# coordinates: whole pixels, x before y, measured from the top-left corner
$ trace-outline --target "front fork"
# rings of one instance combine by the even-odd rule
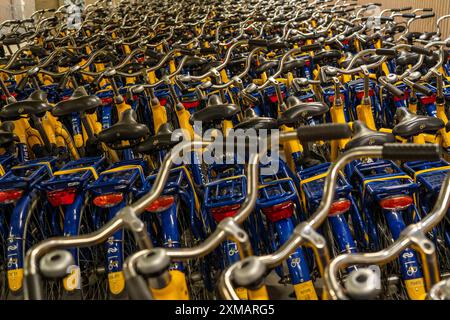
[[[156,289],[152,288],[151,290],[153,297],[157,300],[189,300],[189,291],[188,291],[186,275],[183,270],[183,266],[181,262],[175,262],[171,264],[169,274],[170,272],[170,280],[167,286],[161,289]],[[163,246],[167,248],[181,248],[181,237],[178,225],[177,208],[178,210],[177,201],[175,201],[169,208],[161,212],[157,213],[161,224],[162,234]]]
[[[125,288],[125,280],[123,271],[124,253],[124,230],[122,229],[113,234],[107,241],[105,244],[106,254],[106,270],[109,288],[110,293],[115,296],[119,296],[124,292]],[[108,210],[108,221],[110,221],[117,215],[120,210],[126,206],[126,200],[124,199],[121,203]]]
[[[162,229],[162,233],[163,247],[168,248],[181,248],[181,236],[178,224],[177,202],[175,201],[169,208],[161,212],[157,213],[160,220],[161,225]],[[176,270],[183,271],[183,266],[181,262],[173,262],[171,265],[171,270]]]
[[[64,221],[64,226],[63,233],[65,237],[78,236],[80,231],[80,224],[82,216],[82,210],[84,205],[84,201],[85,197],[84,194],[78,194],[75,199],[73,203],[65,208]],[[81,276],[79,256],[79,248],[72,248],[68,250],[72,255],[74,259],[74,264],[69,271],[69,274],[63,280],[63,286],[66,292],[73,294],[75,294],[77,290],[81,290]]]
[[[407,247],[399,256],[400,270],[406,289],[408,295],[411,300],[422,300],[425,298],[426,294],[425,286],[423,277],[419,262],[415,251]],[[403,217],[404,210],[387,210],[383,209],[383,213],[385,217],[392,236],[395,242],[399,238],[402,231],[407,227]]]
[[[295,252],[290,255],[286,261],[291,278],[291,283],[293,284],[296,296],[298,300],[318,300],[318,297],[314,287],[309,268],[302,248],[297,248]],[[274,223],[275,230],[279,237],[278,241],[280,246],[286,243],[294,232],[294,226],[291,218],[280,220]]]
[[[28,250],[26,242],[27,238],[27,232],[33,230],[27,230],[28,222],[30,218],[30,205],[34,196],[36,191],[33,191],[25,193],[16,203],[11,215],[9,234],[6,245],[7,249],[6,256],[7,254],[7,279],[9,291],[15,294],[21,294],[23,286],[24,269],[23,268],[26,250]],[[43,212],[39,212],[39,221],[42,221],[42,216]],[[40,230],[44,234],[46,230]]]

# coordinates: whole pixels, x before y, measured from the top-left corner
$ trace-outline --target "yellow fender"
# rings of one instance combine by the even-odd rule
[[[166,110],[164,106],[162,106],[158,101],[158,104],[154,106],[151,106],[152,113],[153,117],[153,124],[155,129],[155,133],[157,133],[162,125],[168,122]]]
[[[374,118],[373,117],[372,108],[370,104],[369,105],[363,104],[361,104],[357,106],[357,115],[358,119],[365,123],[368,128],[372,130],[377,130],[375,124]]]

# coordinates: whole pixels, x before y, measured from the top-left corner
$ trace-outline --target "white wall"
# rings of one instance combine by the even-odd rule
[[[437,17],[414,22],[411,27],[413,31],[435,31],[437,18],[438,18],[444,15],[450,14],[450,0],[375,0],[358,0],[358,3],[364,4],[365,3],[381,3],[383,6],[383,8],[390,8],[394,7],[399,8],[403,7],[424,8],[433,8],[435,13]],[[441,26],[443,34],[443,38],[450,36],[450,19],[447,19]]]
[[[35,10],[35,1],[25,0],[0,0],[0,22],[5,20],[12,19],[21,19],[25,17],[29,17]],[[39,1],[41,0],[36,0]]]

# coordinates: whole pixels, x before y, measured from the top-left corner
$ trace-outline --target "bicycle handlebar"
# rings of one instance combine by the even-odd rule
[[[331,299],[335,300],[340,299],[346,300],[350,297],[341,286],[337,278],[339,270],[351,265],[356,265],[385,264],[397,258],[407,247],[412,246],[421,253],[426,288],[430,291],[433,286],[439,282],[440,275],[438,270],[437,259],[435,255],[435,244],[426,237],[426,233],[438,224],[441,220],[445,218],[450,204],[450,175],[448,175],[442,185],[436,204],[429,214],[423,218],[420,222],[408,226],[402,232],[397,240],[387,248],[378,252],[369,253],[344,254],[337,257],[327,266],[324,277],[325,286]]]
[[[232,265],[229,269],[222,273],[219,289],[223,297],[229,299],[239,299],[235,291],[232,279],[235,272],[241,272],[245,274],[245,278],[240,277],[240,279],[245,279],[245,283],[236,283],[237,286],[241,286],[261,282],[261,278],[266,274],[268,269],[275,268],[299,247],[305,245],[312,247],[318,263],[320,272],[322,276],[326,276],[325,269],[329,261],[329,255],[325,240],[322,235],[314,231],[322,225],[326,218],[335,198],[335,190],[340,172],[347,164],[356,159],[369,157],[378,158],[382,158],[386,156],[392,159],[403,159],[408,155],[408,160],[413,159],[417,156],[419,159],[434,160],[439,158],[440,151],[437,145],[428,146],[420,145],[413,145],[408,148],[404,148],[402,144],[387,144],[383,146],[359,147],[348,151],[340,156],[330,167],[325,179],[323,196],[318,208],[311,218],[296,226],[290,239],[275,252],[265,256],[256,257],[252,256]],[[446,198],[450,198],[449,194]]]

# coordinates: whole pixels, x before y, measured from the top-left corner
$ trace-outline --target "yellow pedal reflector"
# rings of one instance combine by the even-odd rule
[[[12,291],[17,291],[21,289],[23,285],[24,271],[22,267],[21,269],[9,270],[8,269],[7,276],[9,289]]]
[[[125,280],[124,275],[122,271],[118,272],[108,273],[108,280],[110,292],[114,294],[114,295],[118,295],[124,291],[125,287]]]
[[[318,300],[318,297],[314,287],[313,281],[311,280],[306,282],[294,285],[295,295],[296,293],[297,300]]]
[[[417,279],[405,280],[405,284],[406,290],[408,295],[411,300],[423,300],[427,297],[426,296],[425,286],[423,278],[419,278]]]

